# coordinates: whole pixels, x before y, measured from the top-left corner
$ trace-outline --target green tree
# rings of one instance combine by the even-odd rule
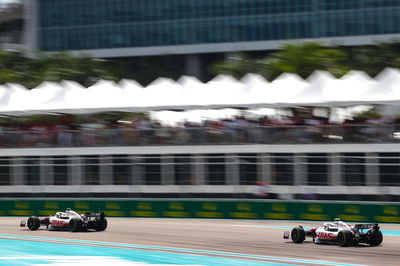
[[[284,72],[295,73],[304,78],[308,77],[313,72],[316,70],[326,70],[336,76],[341,76],[351,69],[349,66],[345,65],[347,59],[347,55],[343,50],[333,47],[329,47],[316,42],[308,42],[301,44],[287,44],[283,45],[282,49],[273,54],[265,60],[265,66],[269,71],[269,78],[272,79]]]
[[[375,76],[385,68],[387,67],[400,68],[400,42],[396,42],[384,43],[380,43],[373,45],[367,46],[363,46],[355,47],[349,50],[349,55],[348,65],[354,69],[361,70],[367,73],[371,76]]]
[[[227,59],[223,61],[219,61],[213,64],[209,68],[210,72],[215,75],[220,74],[224,74],[233,76],[238,79],[239,79],[248,73],[255,73],[265,75],[265,69],[263,66],[263,60],[256,59],[250,58],[247,54],[240,52],[229,55]]]
[[[58,82],[64,80],[71,80],[76,81],[85,86],[89,86],[99,79],[119,80],[118,69],[112,64],[103,60],[99,60],[84,56],[76,57],[67,52],[60,52],[52,54],[48,54],[38,53],[35,58],[25,58],[20,52],[0,51],[0,84],[10,82],[19,83],[28,88],[35,87],[44,81],[51,81]]]
[[[341,76],[351,68],[345,64],[347,60],[347,53],[340,49],[333,47],[329,47],[316,42],[308,42],[300,44],[286,44],[282,46],[282,49],[263,59],[251,59],[243,54],[237,54],[235,60],[228,60],[216,63],[210,68],[213,74],[219,74],[223,73],[232,75],[238,78],[249,72],[261,74],[268,79],[272,80],[284,72],[295,73],[306,79],[314,70],[325,70],[330,72],[336,76]]]
[[[0,84],[8,82],[12,82],[17,83],[23,79],[27,70],[26,60],[19,52],[15,51],[4,51],[0,50]]]
[[[118,80],[117,75],[113,73],[112,68],[105,60],[94,59],[84,55],[79,57],[73,56],[67,52],[61,52],[49,55],[47,54],[38,54],[36,63],[38,71],[39,70],[37,74],[40,81],[53,81],[58,82],[64,80],[71,80],[76,81],[86,86],[90,86],[96,79],[101,79]]]

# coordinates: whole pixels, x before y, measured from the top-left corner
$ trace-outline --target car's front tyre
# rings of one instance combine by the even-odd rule
[[[304,227],[299,226],[292,229],[291,234],[291,238],[294,243],[302,243],[305,239],[305,232],[303,228]]]
[[[40,222],[39,218],[35,216],[32,216],[28,219],[27,224],[28,229],[33,231],[38,229],[40,226]]]

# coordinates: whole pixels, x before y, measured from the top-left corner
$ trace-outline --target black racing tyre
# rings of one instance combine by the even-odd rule
[[[83,231],[83,224],[82,220],[75,218],[76,219],[71,219],[69,223],[69,230],[72,232],[78,232]]]
[[[27,227],[30,228],[28,229],[33,231],[36,230],[40,227],[40,222],[39,218],[35,216],[31,216],[28,220],[27,223]]]
[[[107,227],[108,223],[106,218],[102,218],[104,219],[100,219],[97,223],[95,230],[98,231],[104,231]]]
[[[368,244],[371,246],[377,246],[381,244],[383,240],[383,236],[381,231],[376,231],[378,232],[375,232],[370,235],[370,239]]]
[[[292,229],[291,234],[291,238],[294,243],[302,243],[305,239],[305,232],[303,228],[301,227],[296,227]]]
[[[337,236],[337,243],[338,245],[343,247],[353,245],[354,243],[354,238],[352,232],[348,230],[343,230],[339,232]]]

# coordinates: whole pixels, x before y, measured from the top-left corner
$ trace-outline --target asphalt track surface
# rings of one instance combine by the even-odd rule
[[[199,219],[115,218],[108,218],[109,226],[105,232],[86,232],[74,233],[70,232],[50,231],[43,229],[32,231],[19,227],[19,223],[22,218],[16,217],[0,217],[0,239],[28,238],[28,241],[58,243],[76,243],[83,245],[110,247],[119,245],[126,249],[158,251],[164,251],[179,254],[192,254],[212,256],[216,258],[227,257],[231,259],[244,258],[250,261],[265,262],[266,265],[306,265],[400,265],[400,225],[392,224],[380,224],[384,234],[383,244],[374,248],[363,244],[357,247],[340,247],[333,245],[314,245],[311,240],[301,244],[295,244],[283,238],[283,231],[300,224],[309,227],[321,224],[321,222],[298,222],[255,220],[221,220]],[[242,261],[236,265],[244,265]],[[162,263],[168,264],[168,260]]]

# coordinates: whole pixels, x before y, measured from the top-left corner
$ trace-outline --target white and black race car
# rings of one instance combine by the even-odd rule
[[[340,246],[355,246],[361,243],[365,243],[371,246],[377,246],[381,244],[383,240],[383,235],[378,224],[356,224],[352,226],[344,222],[340,221],[340,219],[335,219],[334,222],[327,222],[320,226],[309,229],[304,229],[303,226],[299,226],[292,229],[291,232],[287,231],[284,232],[284,239],[290,239],[295,243],[302,243],[306,237],[312,238],[315,244],[336,244]]]
[[[82,214],[79,214],[74,211],[68,208],[65,212],[58,212],[53,216],[41,218],[34,216],[29,217],[27,221],[23,220],[20,224],[21,228],[27,226],[29,230],[37,230],[41,225],[46,226],[46,229],[51,230],[69,231],[76,232],[83,232],[88,230],[103,231],[107,228],[107,220],[105,216],[104,212],[90,212]]]

